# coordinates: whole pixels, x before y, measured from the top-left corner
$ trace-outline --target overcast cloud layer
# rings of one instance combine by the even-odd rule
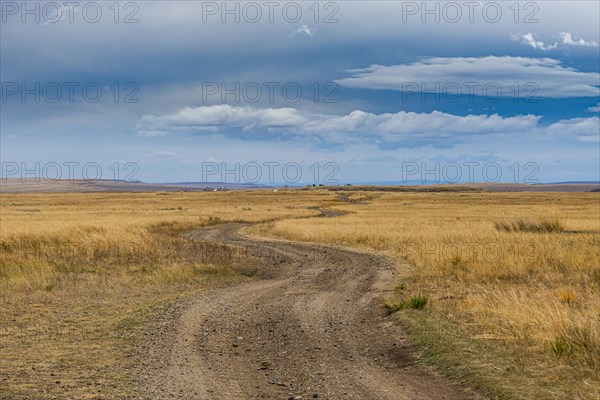
[[[154,1],[120,3],[118,15],[109,3],[100,3],[100,15],[90,1],[56,12],[52,2],[39,2],[39,16],[23,14],[18,1],[16,10],[2,3],[0,26],[2,101],[0,113],[0,154],[4,163],[60,162],[135,163],[141,168],[135,178],[150,181],[196,181],[202,162],[294,161],[309,166],[316,162],[337,162],[341,181],[395,181],[402,162],[497,162],[506,165],[536,163],[540,181],[600,180],[600,46],[600,3],[591,1],[519,2],[516,10],[512,2],[451,3],[427,1],[427,13],[422,2],[358,1],[320,2],[277,3],[270,9],[258,1],[255,10],[242,3],[226,3],[233,14],[222,11],[222,2]]]

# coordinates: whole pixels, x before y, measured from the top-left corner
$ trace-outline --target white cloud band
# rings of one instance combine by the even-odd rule
[[[526,134],[543,133],[575,137],[579,140],[589,141],[596,137],[600,129],[600,117],[578,118],[559,121],[547,127],[540,127],[540,116],[532,115],[520,115],[512,117],[504,117],[496,114],[490,115],[471,115],[461,116],[435,111],[428,113],[404,112],[375,114],[357,110],[345,115],[301,114],[294,108],[267,108],[235,107],[227,105],[212,105],[214,106],[187,107],[174,113],[157,116],[144,116],[137,127],[142,136],[146,132],[160,132],[167,133],[180,131],[237,134],[269,135],[273,137],[289,137],[293,136],[312,137],[325,143],[338,144],[369,141],[395,143],[419,141],[423,143],[440,139],[450,143],[472,137],[494,134]]]
[[[477,96],[485,96],[484,87],[492,85],[500,89],[494,94],[503,97],[525,96],[531,94],[530,89],[526,89],[526,85],[533,85],[536,97],[557,98],[592,97],[600,95],[598,85],[600,74],[592,72],[583,72],[561,65],[560,61],[549,58],[505,57],[488,56],[478,57],[425,58],[417,62],[389,66],[373,65],[367,68],[348,71],[354,76],[335,81],[340,85],[353,88],[405,91],[410,88],[432,93],[439,93],[446,85],[453,84],[466,89]]]

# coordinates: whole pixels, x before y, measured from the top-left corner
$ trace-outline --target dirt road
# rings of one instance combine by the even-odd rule
[[[192,234],[195,239],[230,243],[261,259],[261,279],[231,287],[211,290],[188,302],[164,329],[149,352],[153,367],[149,373],[149,397],[164,399],[352,399],[479,399],[476,395],[453,385],[416,364],[413,353],[407,346],[403,330],[382,312],[380,305],[385,292],[394,281],[395,267],[388,259],[374,255],[342,249],[289,242],[256,240],[239,234],[243,224],[228,224],[197,231]]]

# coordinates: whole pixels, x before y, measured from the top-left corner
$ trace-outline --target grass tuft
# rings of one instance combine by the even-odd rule
[[[520,232],[543,233],[559,233],[565,231],[565,225],[563,221],[555,215],[556,216],[545,216],[533,218],[531,217],[519,217],[508,220],[499,220],[494,223],[495,227],[498,231],[509,232]]]
[[[397,302],[393,303],[391,302],[387,302],[383,304],[383,308],[390,314],[405,309],[410,309],[421,310],[427,305],[428,301],[428,296],[422,295],[418,295],[410,297],[410,299]]]
[[[561,335],[556,337],[550,341],[550,347],[552,351],[556,356],[561,357],[571,355],[573,352],[573,346],[567,338]]]
[[[578,298],[577,293],[573,290],[568,288],[564,288],[560,290],[559,291],[559,301],[564,304],[570,305],[570,306],[575,304]]]

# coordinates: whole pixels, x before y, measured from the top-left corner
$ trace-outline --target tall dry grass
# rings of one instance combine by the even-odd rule
[[[535,216],[518,216],[510,218],[505,218],[495,221],[494,225],[497,230],[507,232],[522,232],[545,233],[563,232],[565,229],[565,222],[558,216],[556,212],[552,214],[547,211],[534,211]]]
[[[0,287],[3,293],[29,292],[41,289],[51,290],[66,273],[103,275],[154,269],[175,262],[216,262],[219,253],[211,259],[211,250],[183,237],[181,233],[200,227],[228,221],[262,221],[267,219],[317,215],[317,211],[307,208],[321,198],[309,193],[303,198],[284,192],[274,193],[257,191],[253,192],[184,193],[80,194],[2,195],[0,207]]]
[[[138,398],[139,380],[144,374],[134,356],[151,330],[147,324],[161,323],[160,310],[208,286],[230,284],[251,276],[256,268],[256,261],[228,246],[194,241],[184,237],[185,232],[205,226],[234,220],[261,221],[277,218],[317,215],[318,211],[307,209],[326,197],[310,193],[300,196],[282,191],[276,193],[262,192],[172,193],[125,193],[0,195],[0,377],[0,398],[21,399],[79,398]]]
[[[236,220],[263,222],[254,233],[281,238],[347,246],[389,254],[398,261],[400,274],[397,305],[418,295],[428,299],[423,311],[399,306],[401,317],[414,322],[411,330],[424,339],[422,349],[430,360],[441,354],[439,365],[463,379],[508,398],[539,399],[600,399],[599,365],[600,307],[600,193],[511,193],[345,193],[340,202],[339,193],[319,190],[279,192],[160,193],[0,195],[0,343],[2,347],[1,375],[6,378],[2,387],[9,398],[96,397],[118,398],[135,394],[136,364],[129,353],[146,334],[145,322],[155,309],[210,285],[237,281],[252,273],[252,263],[231,255],[229,249],[190,242],[181,233],[203,225]],[[336,218],[296,218],[320,213],[313,207],[326,207],[348,213]]]
[[[429,297],[428,309],[451,323],[468,341],[503,351],[500,355],[482,354],[471,362],[476,369],[463,373],[462,377],[473,375],[485,376],[489,386],[497,386],[514,398],[591,399],[600,397],[600,193],[434,193],[379,193],[366,204],[341,202],[334,209],[348,211],[347,215],[334,219],[313,219],[273,222],[257,228],[257,234],[295,240],[336,244],[386,253],[398,260],[401,275],[402,299],[418,294]],[[450,369],[464,361],[464,352],[445,362]],[[506,364],[509,354],[514,362],[496,370],[493,364]],[[406,312],[419,323],[425,323],[418,313]],[[433,340],[443,340],[442,334]],[[349,192],[346,196],[358,196]]]

